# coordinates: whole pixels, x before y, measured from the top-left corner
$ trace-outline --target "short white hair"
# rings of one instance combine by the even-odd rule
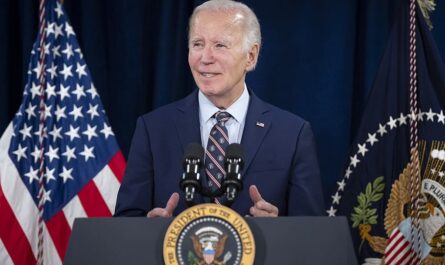
[[[257,18],[254,12],[246,5],[240,2],[229,0],[210,0],[196,7],[193,12],[190,18],[189,25],[189,38],[193,25],[193,21],[197,14],[201,11],[211,11],[234,12],[241,12],[244,18],[242,22],[244,30],[243,39],[243,47],[246,52],[256,43],[261,47],[261,32],[259,23]]]

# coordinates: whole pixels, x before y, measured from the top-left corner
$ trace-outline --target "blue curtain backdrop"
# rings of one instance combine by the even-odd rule
[[[402,0],[391,1],[385,0],[323,0],[307,1],[283,0],[272,1],[251,0],[243,1],[255,11],[261,23],[264,42],[257,69],[248,75],[247,85],[260,97],[282,108],[298,114],[312,123],[316,137],[326,199],[327,203],[346,162],[350,143],[355,135],[368,92],[371,86],[386,43],[394,12]],[[188,18],[194,7],[204,1],[180,0],[65,0],[64,4],[67,11],[109,118],[123,152],[127,155],[137,116],[185,96],[195,88],[187,63],[187,38]],[[0,0],[0,132],[4,131],[20,104],[31,47],[37,32],[37,0]],[[436,11],[432,14],[433,32],[442,57],[445,61],[445,3],[437,1]]]

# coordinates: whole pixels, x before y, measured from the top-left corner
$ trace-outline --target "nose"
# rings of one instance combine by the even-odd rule
[[[210,64],[214,62],[214,58],[213,51],[211,46],[206,46],[202,51],[201,62],[204,64]]]

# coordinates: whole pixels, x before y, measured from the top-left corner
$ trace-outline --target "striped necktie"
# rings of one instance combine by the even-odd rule
[[[212,191],[216,190],[221,187],[221,183],[224,177],[226,172],[224,168],[225,149],[229,145],[229,141],[227,129],[225,126],[225,122],[227,122],[231,117],[230,113],[223,111],[217,111],[213,117],[217,120],[217,122],[210,131],[206,152],[205,167],[206,165],[206,174],[208,178],[208,183],[209,187]],[[215,200],[216,203],[220,203],[217,198]]]

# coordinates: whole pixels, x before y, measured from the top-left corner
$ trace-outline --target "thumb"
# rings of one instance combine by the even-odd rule
[[[179,194],[176,192],[174,192],[171,196],[167,202],[165,209],[170,215],[171,215],[177,206],[179,201]]]
[[[258,189],[255,185],[251,185],[249,188],[249,194],[251,199],[254,204],[262,200],[263,200],[261,195],[258,190]]]

